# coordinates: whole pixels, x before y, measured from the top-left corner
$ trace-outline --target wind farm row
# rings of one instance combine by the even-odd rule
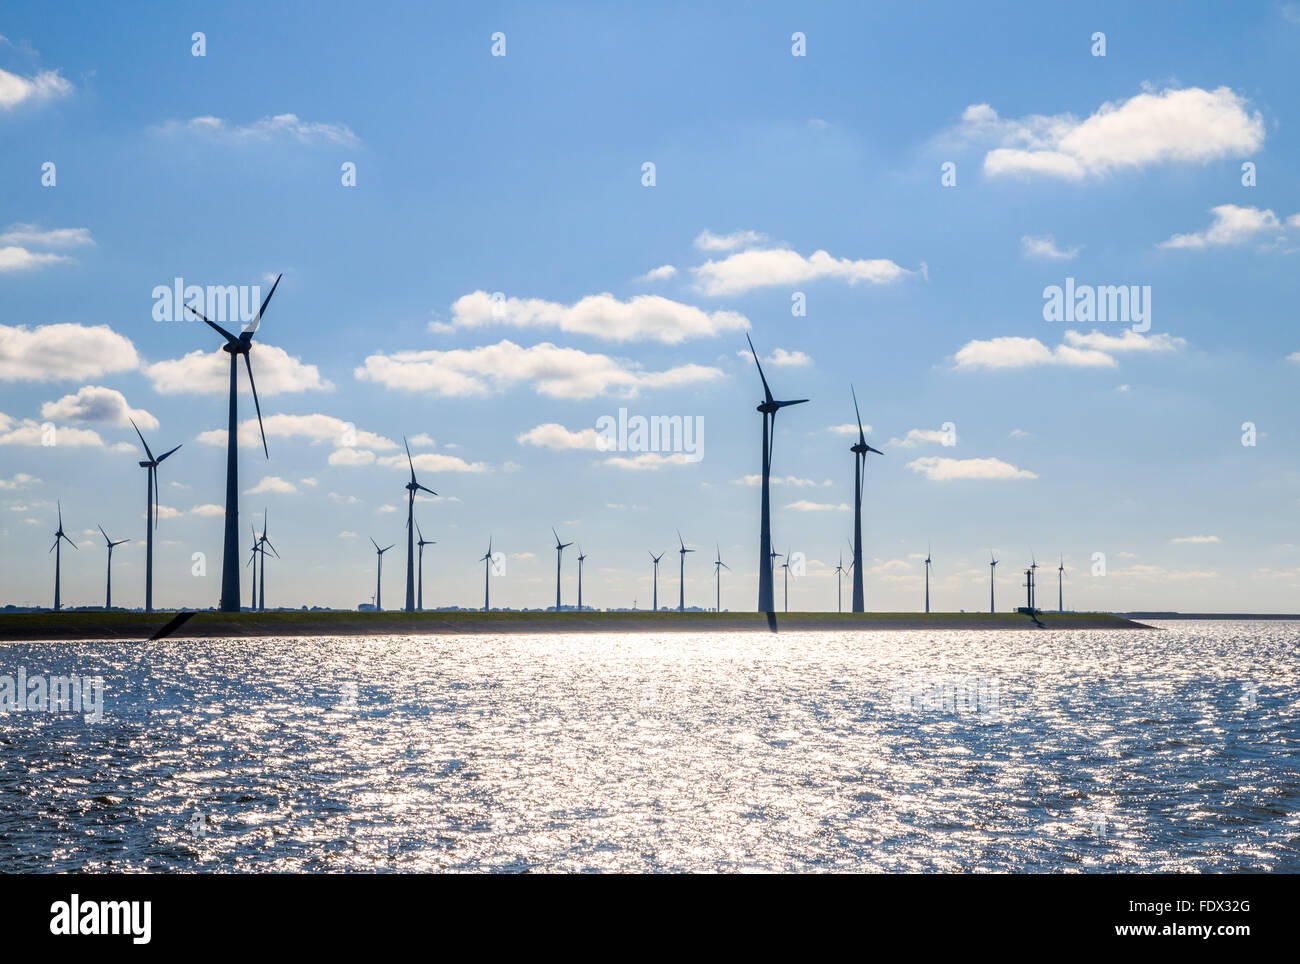
[[[264,457],[270,458],[251,362],[255,336],[282,276],[277,277],[254,317],[237,337],[190,305],[186,308],[223,338],[221,349],[230,355],[223,551],[219,611],[236,613],[244,609],[240,587],[242,570],[251,567],[252,588],[247,609],[266,611],[267,552],[277,559],[281,557],[268,537],[268,514],[264,509],[261,534],[252,526],[249,559],[243,563],[239,543],[238,430],[238,390],[239,360],[242,356],[256,410]],[[761,486],[758,556],[757,612],[776,612],[775,579],[778,559],[782,560],[783,610],[789,612],[789,578],[800,575],[801,554],[779,553],[773,548],[770,501],[777,414],[785,408],[806,403],[809,399],[775,399],[752,341],[746,336],[762,386],[764,399],[755,407],[762,417]],[[850,386],[857,427],[857,440],[849,447],[854,459],[853,531],[847,544],[851,555],[847,568],[841,552],[836,567],[836,612],[843,612],[842,576],[851,578],[851,613],[865,613],[866,599],[863,560],[863,502],[866,486],[867,455],[884,453],[868,444],[854,388]],[[424,611],[423,554],[436,541],[425,539],[414,514],[417,494],[439,495],[418,480],[408,441],[402,438],[408,461],[405,588],[403,608],[407,612]],[[153,542],[158,524],[158,476],[160,465],[182,447],[177,444],[156,457],[138,426],[131,420],[145,455],[138,465],[147,470],[144,611],[153,612]],[[61,501],[54,543],[50,550],[55,556],[53,610],[61,610],[62,543],[79,548],[64,532]],[[360,609],[383,610],[382,573],[384,555],[397,544],[382,545],[370,536],[376,556],[375,587],[370,604],[361,604]],[[476,561],[484,563],[483,611],[491,611],[491,575],[502,559],[490,535],[486,553]],[[552,526],[556,556],[555,612],[566,608],[562,591],[564,550],[576,544],[563,541]],[[694,552],[677,529],[679,563],[677,611],[686,612],[686,556]],[[1040,567],[1031,553],[1031,564],[1025,568],[1026,611],[1036,613],[1036,574]],[[719,544],[714,561],[714,610],[722,612],[722,571],[732,568],[722,560]],[[109,555],[104,608],[112,609],[112,556],[114,548],[130,539],[112,540],[100,524]],[[658,596],[659,568],[666,551],[651,552],[651,610],[660,611]],[[931,613],[932,556],[928,547],[924,562],[924,613]],[[583,611],[583,567],[589,555],[577,544],[577,609]],[[996,612],[995,592],[997,559],[990,555],[990,613]],[[1063,613],[1063,584],[1066,568],[1062,559],[1058,568],[1058,611]]]

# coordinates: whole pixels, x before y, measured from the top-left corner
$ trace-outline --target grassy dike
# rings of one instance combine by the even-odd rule
[[[787,613],[766,614],[738,612],[709,613],[641,612],[421,612],[285,611],[226,613],[200,610],[168,635],[177,638],[361,635],[474,634],[585,632],[723,632],[790,631],[973,630],[1039,629],[1027,615],[1007,613]],[[0,614],[0,641],[57,640],[149,639],[178,614],[174,612],[126,612],[68,611]],[[1146,625],[1111,614],[1043,614],[1038,617],[1044,629],[1150,629]]]

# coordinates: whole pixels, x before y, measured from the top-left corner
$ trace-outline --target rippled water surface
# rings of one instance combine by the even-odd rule
[[[1161,632],[1075,631],[401,637],[0,644],[0,674],[103,676],[105,717],[96,724],[70,713],[26,712],[0,715],[0,870],[525,870],[1300,871],[1299,623],[1263,622],[1160,622]]]

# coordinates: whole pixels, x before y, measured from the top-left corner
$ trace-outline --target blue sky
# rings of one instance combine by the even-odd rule
[[[220,585],[224,456],[225,398],[216,337],[199,324],[153,320],[156,285],[262,285],[285,272],[252,351],[272,458],[250,437],[240,454],[242,528],[265,507],[281,559],[268,570],[269,604],[356,606],[373,592],[373,549],[404,538],[403,434],[413,439],[422,481],[443,496],[416,505],[426,539],[426,605],[479,605],[487,537],[508,556],[493,602],[537,607],[554,601],[553,525],[588,552],[583,601],[600,606],[647,605],[652,551],[688,540],[687,603],[711,604],[713,546],[725,559],[724,608],[752,608],[756,594],[760,383],[740,351],[751,334],[778,395],[813,399],[779,417],[772,518],[778,550],[804,553],[809,571],[791,584],[791,609],[835,608],[834,564],[851,530],[851,382],[873,443],[866,507],[868,609],[920,609],[926,543],[934,548],[937,610],[987,607],[989,549],[999,556],[999,607],[1015,601],[1029,553],[1071,566],[1065,603],[1076,608],[1295,611],[1300,568],[1296,410],[1300,152],[1295,131],[1300,6],[1101,5],[1067,11],[1016,5],[653,5],[478,5],[443,9],[162,5],[126,17],[100,6],[14,4],[0,17],[0,573],[4,603],[49,603],[56,499],[81,552],[65,553],[64,602],[102,602],[105,549],[94,527],[134,540],[114,553],[115,603],[143,599],[143,472],[127,412],[136,412],[154,449],[185,445],[163,468],[154,593],[159,606],[214,605]],[[703,419],[702,459],[596,450],[594,427],[619,411]],[[1092,286],[1150,286],[1150,324],[1045,322],[1043,289],[1070,279]],[[384,603],[401,603],[402,549],[386,557]],[[659,589],[675,601],[677,564],[666,561]],[[566,552],[565,601],[575,594],[576,565]],[[207,576],[192,575],[192,553],[206,553]],[[356,186],[341,184],[343,163],[356,164]],[[205,57],[192,56],[193,32],[205,33]]]

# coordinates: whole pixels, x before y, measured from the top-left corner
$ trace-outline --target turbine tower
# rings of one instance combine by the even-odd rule
[[[138,462],[139,466],[147,468],[147,519],[145,612],[153,612],[152,598],[153,534],[157,525],[155,506],[157,502],[157,470],[160,463],[180,448],[180,444],[157,458],[154,457],[138,428],[132,419],[132,424],[146,452],[147,460]]]
[[[114,541],[109,538],[100,524],[99,528],[105,539],[108,552],[106,594],[105,609],[111,609],[111,567],[112,555],[114,547],[130,541],[129,539]]]
[[[267,512],[264,508],[264,525],[262,534],[258,539],[258,550],[261,555],[260,601],[257,607],[259,611],[265,611],[265,578],[266,560],[265,556],[268,546],[274,556],[279,559],[278,553],[267,537]]]
[[[556,603],[555,608],[558,613],[561,607],[561,566],[563,549],[573,544],[571,543],[561,543],[553,527],[553,534],[556,539],[557,567]]]
[[[1031,562],[1029,584],[1029,601],[1031,612],[1036,611],[1036,569],[1039,568],[1036,562],[1036,558],[1031,549]]]
[[[1058,567],[1058,613],[1063,613],[1063,580],[1065,569],[1063,562],[1063,556],[1062,554]]]
[[[677,530],[679,541],[679,612],[684,612],[684,560],[685,554],[694,552],[695,550],[687,548],[681,538],[680,530]]]
[[[583,606],[582,601],[582,577],[584,559],[588,557],[584,553],[580,544],[578,544],[579,554],[577,558],[578,564],[578,584],[577,607],[578,611],[582,611]]]
[[[486,612],[490,610],[490,603],[489,578],[492,559],[492,539],[490,535],[489,546],[487,552],[479,561],[485,561],[485,589],[484,606],[483,611]]]
[[[782,565],[784,572],[783,579],[784,585],[783,600],[784,612],[788,613],[788,591],[789,565],[790,554],[788,550],[784,557]]]
[[[436,544],[436,541],[428,540],[423,540],[422,533],[419,528],[418,523],[416,523],[416,530],[418,537],[417,545],[418,553],[418,568],[417,609],[423,611],[422,591],[423,587],[422,568],[422,562],[423,548],[427,545]]]
[[[929,583],[930,571],[932,563],[931,556],[930,547],[927,545],[927,555],[924,561],[925,573],[925,613],[930,614],[930,596]]]
[[[657,557],[651,552],[649,553],[652,559],[653,567],[653,584],[652,611],[658,612],[657,599],[657,577],[660,560],[667,551],[661,553]]]
[[[865,612],[865,597],[861,562],[862,556],[862,502],[866,472],[867,453],[883,454],[866,443],[855,391],[851,385],[851,393],[853,398],[859,433],[859,441],[850,447],[855,456],[855,482],[853,568],[853,587],[852,612]]]
[[[756,408],[763,416],[761,475],[761,511],[760,524],[758,612],[774,612],[773,571],[767,563],[771,552],[770,497],[770,474],[775,435],[774,427],[776,415],[781,408],[809,401],[807,399],[775,400],[764,376],[751,339],[746,335],[762,382],[764,391],[764,401]]]
[[[56,554],[56,571],[54,597],[54,609],[57,613],[61,608],[61,541],[67,541],[74,549],[78,549],[77,545],[64,533],[61,516],[61,503],[58,503],[58,527],[55,534],[55,541],[50,551]]]
[[[996,613],[995,604],[995,568],[999,561],[995,559],[991,550],[990,555],[990,614]]]
[[[716,603],[715,611],[721,613],[720,600],[720,573],[722,569],[730,569],[720,558],[720,544],[717,548],[717,555],[715,561]]]
[[[416,492],[421,490],[435,496],[438,494],[417,482],[412,460],[409,450],[409,445],[404,436],[404,443],[410,469],[410,480],[405,486],[408,492],[407,553],[405,610],[409,612],[415,611],[416,605],[415,580],[415,530],[413,510]]]
[[[395,546],[391,545],[381,549],[371,536],[372,545],[375,547],[377,554],[377,580],[374,607],[376,612],[382,609],[381,593],[382,555]]]
[[[269,457],[257,393],[251,368],[250,353],[252,341],[265,311],[283,274],[281,274],[260,306],[257,315],[237,337],[204,316],[191,305],[186,305],[191,312],[224,337],[225,343],[222,347],[230,356],[228,412],[225,520],[221,595],[219,607],[221,611],[236,612],[240,611],[238,555],[238,405],[238,358],[243,355],[254,400],[265,456]]]
[[[251,582],[250,611],[255,611],[257,608],[257,563],[260,547],[255,527],[250,524],[250,531],[252,538],[252,542],[249,562],[245,564],[253,566],[253,572]]]

